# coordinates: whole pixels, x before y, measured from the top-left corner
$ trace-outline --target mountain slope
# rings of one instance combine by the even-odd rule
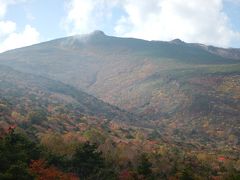
[[[84,91],[106,102],[119,107],[149,120],[144,123],[146,127],[158,128],[164,134],[183,141],[197,140],[199,143],[210,142],[215,145],[217,141],[221,147],[228,143],[232,146],[239,145],[238,137],[240,136],[239,126],[240,98],[239,94],[240,90],[240,68],[239,49],[225,49],[201,45],[182,42],[181,40],[174,40],[169,42],[153,41],[147,41],[129,38],[122,38],[107,36],[102,32],[97,31],[91,34],[80,36],[74,36],[55,40],[23,48],[10,51],[0,54],[0,63],[22,72],[33,74],[51,79],[56,80],[82,91]],[[70,90],[69,88],[64,92],[66,93]]]
[[[21,71],[43,76],[48,78],[57,80],[83,90],[109,103],[120,107],[130,111],[139,113],[143,115],[154,106],[155,110],[155,115],[158,116],[167,111],[175,111],[176,107],[181,107],[185,102],[186,96],[184,92],[176,93],[178,90],[176,86],[170,84],[162,90],[159,86],[162,81],[168,81],[169,76],[176,72],[187,71],[200,71],[204,68],[207,73],[209,67],[218,69],[224,66],[231,68],[240,63],[240,59],[231,58],[233,55],[228,58],[222,56],[217,53],[213,53],[199,45],[186,43],[177,41],[166,42],[154,41],[146,41],[128,38],[121,38],[106,36],[103,32],[97,31],[89,35],[68,37],[28,47],[7,52],[0,55],[0,64],[4,64]],[[160,92],[161,90],[166,99],[156,99],[155,94]],[[159,102],[153,102],[156,101],[168,101],[171,104],[159,106]],[[157,80],[153,77],[159,77],[159,73],[163,78]],[[174,92],[168,93],[169,87]]]
[[[14,106],[22,112],[31,111],[25,109],[28,108],[34,111],[44,107],[45,111],[52,106],[60,106],[59,108],[64,110],[64,106],[67,109],[71,109],[71,111],[75,111],[75,115],[80,116],[84,115],[91,116],[95,116],[101,118],[105,118],[113,120],[129,121],[136,120],[138,116],[134,116],[134,115],[115,107],[101,101],[94,97],[72,87],[56,81],[41,77],[29,74],[22,73],[12,69],[4,66],[0,66],[0,97],[2,102],[6,101]],[[16,105],[24,103],[25,108],[21,110],[22,109]]]

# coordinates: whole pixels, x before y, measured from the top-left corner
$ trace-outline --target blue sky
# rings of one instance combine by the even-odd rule
[[[58,38],[56,37],[66,36],[66,32],[64,30],[61,26],[60,23],[62,19],[66,14],[64,10],[64,1],[62,0],[30,0],[23,3],[19,3],[14,5],[10,5],[8,8],[5,18],[12,21],[17,22],[18,27],[18,31],[22,31],[27,23],[34,27],[40,32],[42,41],[43,40],[50,39]]]
[[[240,48],[240,0],[141,0],[143,1],[135,0],[0,0],[0,51],[3,51],[61,37],[77,34],[81,34],[88,33],[96,29],[102,29],[106,34],[124,37],[132,37],[150,40],[169,40],[179,38],[188,42],[194,42],[226,47],[235,47]]]
[[[228,16],[229,17],[234,30],[235,30],[239,31],[240,29],[240,2],[239,4],[237,3],[225,2],[224,5],[224,11]]]

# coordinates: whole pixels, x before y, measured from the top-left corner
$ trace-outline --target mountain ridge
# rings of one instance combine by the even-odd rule
[[[219,55],[225,57],[225,58],[230,57],[233,59],[238,60],[240,60],[240,48],[235,48],[231,47],[227,48],[219,47],[211,45],[206,45],[199,43],[197,43],[185,42],[180,39],[177,38],[169,41],[153,40],[146,40],[137,38],[123,37],[119,37],[106,35],[103,31],[99,30],[96,30],[88,34],[79,34],[66,37],[59,38],[43,42],[38,43],[33,45],[28,46],[10,50],[1,53],[5,53],[13,51],[19,49],[19,50],[22,49],[30,47],[38,46],[39,45],[43,45],[47,43],[51,43],[60,41],[64,41],[64,40],[68,41],[68,39],[72,40],[73,41],[75,40],[84,41],[82,42],[93,39],[104,38],[108,39],[111,38],[115,38],[125,40],[132,40],[141,41],[147,43],[152,43],[150,42],[159,43],[166,43],[180,45],[186,45],[198,47],[208,51],[209,52],[213,54]],[[222,51],[226,53],[218,53],[218,51]],[[233,55],[229,55],[229,53],[233,53]],[[226,52],[229,51],[231,52]]]

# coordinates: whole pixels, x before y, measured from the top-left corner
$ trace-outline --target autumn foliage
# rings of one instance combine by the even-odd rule
[[[56,168],[57,167],[52,166],[48,166],[45,160],[40,160],[42,159],[38,160],[33,160],[30,165],[30,172],[36,176],[37,180],[53,180],[57,179],[62,180],[78,180],[79,178],[73,174],[69,173],[65,173]]]
[[[134,180],[134,178],[133,173],[127,170],[122,170],[124,171],[120,172],[119,176],[119,180]]]

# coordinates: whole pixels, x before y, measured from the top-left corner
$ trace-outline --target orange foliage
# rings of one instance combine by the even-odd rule
[[[78,180],[80,179],[73,174],[69,173],[65,173],[57,169],[56,167],[52,166],[49,167],[47,166],[45,161],[43,160],[33,160],[30,165],[30,172],[35,175],[37,180],[57,180],[55,179],[62,180]]]

